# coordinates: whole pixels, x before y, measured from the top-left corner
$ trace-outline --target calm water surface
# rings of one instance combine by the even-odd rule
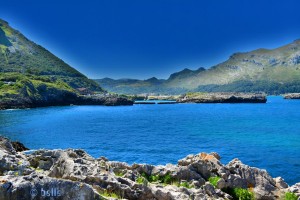
[[[92,106],[53,107],[23,110],[12,110],[0,111],[0,134],[22,142],[31,149],[46,148],[52,149],[61,148],[82,148],[95,157],[105,156],[111,160],[124,161],[130,163],[136,162],[141,163],[160,164],[173,163],[189,154],[195,154],[201,152],[218,152],[222,158],[222,162],[226,163],[236,157],[246,164],[268,170],[272,176],[281,176],[290,184],[300,181],[300,100],[284,100],[280,97],[269,97],[267,104],[189,104],[155,105],[141,105],[114,107]]]

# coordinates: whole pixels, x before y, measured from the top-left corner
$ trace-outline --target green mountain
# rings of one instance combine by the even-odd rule
[[[128,94],[155,93],[166,94],[178,94],[189,91],[212,92],[264,92],[270,94],[278,94],[290,92],[300,92],[300,40],[297,40],[292,43],[275,49],[260,49],[244,53],[235,53],[226,61],[208,69],[200,68],[196,70],[185,69],[179,72],[173,74],[166,80],[162,80],[157,84],[152,84],[147,80],[142,81],[138,80],[123,80],[101,79],[95,80],[99,83],[106,89],[113,92]]]
[[[100,93],[104,91],[95,81],[91,80],[42,47],[29,40],[18,31],[10,27],[8,23],[3,20],[0,20],[0,107],[11,107],[6,105],[14,104],[18,107],[23,105],[25,108],[30,104],[53,105],[62,103],[67,104],[73,99],[77,97],[82,91],[87,91],[91,93],[96,92]]]

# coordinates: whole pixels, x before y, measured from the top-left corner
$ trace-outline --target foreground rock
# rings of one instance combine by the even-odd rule
[[[184,95],[183,95],[177,99],[177,102],[182,103],[266,103],[267,101],[266,95],[259,93],[189,93]]]
[[[30,150],[21,143],[17,141],[13,142],[11,142],[12,145],[15,150],[15,151],[20,152],[28,150]]]
[[[64,150],[39,150],[31,153],[17,152],[9,141],[4,138],[0,138],[0,200],[23,199],[64,199],[64,200],[71,199],[128,199],[139,200],[156,199],[160,200],[183,199],[238,199],[234,190],[238,188],[256,199],[280,199],[287,192],[293,192],[299,196],[299,184],[290,187],[279,177],[274,179],[264,170],[247,166],[237,159],[235,159],[226,165],[220,164],[220,157],[217,153],[190,155],[178,161],[177,165],[156,166],[144,164],[137,164],[129,165],[125,163],[109,161],[103,157],[96,159],[81,150],[70,149]]]
[[[287,93],[289,94],[285,94],[283,95],[284,99],[300,99],[300,93]]]

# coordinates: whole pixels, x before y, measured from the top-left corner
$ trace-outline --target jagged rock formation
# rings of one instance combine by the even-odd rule
[[[284,99],[300,99],[300,93],[290,93],[282,95],[284,96]]]
[[[257,93],[258,94],[252,93],[190,93],[183,95],[177,99],[177,102],[182,103],[266,103],[267,100],[266,95]]]
[[[5,100],[1,101],[0,99],[0,110],[9,109],[13,109],[34,108],[38,107],[57,106],[80,105],[99,105],[110,106],[129,105],[133,105],[133,101],[123,97],[121,97],[117,95],[109,95],[103,96],[105,95],[97,96],[78,96],[75,94],[69,93],[69,95],[61,97],[57,96],[55,97],[59,97],[59,98],[43,100],[39,100],[28,98],[19,98],[17,97],[14,99]]]
[[[220,157],[217,153],[190,155],[183,159],[178,161],[177,165],[168,164],[164,166],[156,166],[144,164],[134,164],[130,166],[126,163],[110,161],[103,157],[96,159],[90,156],[82,150],[75,149],[59,150],[38,150],[30,153],[16,152],[9,140],[1,137],[0,142],[0,200],[23,199],[44,199],[51,196],[57,199],[78,199],[82,200],[89,199],[128,199],[139,200],[156,199],[160,200],[179,199],[232,199],[237,198],[233,192],[235,188],[244,189],[242,190],[255,199],[279,199],[287,192],[293,192],[300,197],[299,183],[289,187],[282,178],[273,178],[264,170],[248,166],[237,159],[235,159],[226,165],[220,164]]]

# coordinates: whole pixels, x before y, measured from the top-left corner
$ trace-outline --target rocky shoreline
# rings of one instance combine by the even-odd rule
[[[300,99],[300,93],[287,93],[289,94],[285,94],[283,95],[284,99]]]
[[[62,95],[54,96],[42,99],[37,98],[21,97],[18,94],[14,97],[10,96],[10,98],[0,98],[0,110],[11,109],[19,109],[32,108],[54,106],[83,105],[94,105],[117,106],[139,104],[155,104],[155,102],[137,99],[130,97],[115,95],[93,95],[79,96],[73,93],[65,93]],[[181,95],[176,96],[151,96],[151,98],[145,97],[148,100],[162,100],[162,102],[158,102],[157,104],[164,104],[187,103],[267,103],[267,95],[260,93],[231,93],[227,92],[219,93],[203,93],[197,92],[195,93],[189,93]],[[290,93],[282,95],[285,99],[300,99],[300,93]]]
[[[0,110],[9,109],[17,109],[32,108],[54,106],[83,105],[94,105],[117,106],[123,105],[144,104],[156,104],[150,101],[136,101],[136,102],[132,99],[117,95],[108,94],[98,95],[90,95],[80,96],[72,92],[63,91],[61,94],[50,94],[42,98],[40,97],[25,97],[18,95],[14,96],[10,95],[9,98],[1,97],[0,100]],[[190,93],[174,97],[175,96],[164,96],[163,98],[159,98],[156,96],[150,98],[163,99],[169,99],[176,100],[176,102],[160,102],[159,104],[189,103],[266,103],[267,100],[266,95],[262,94],[250,93]]]
[[[112,106],[129,105],[133,105],[133,101],[123,97],[115,96],[79,96],[73,93],[65,93],[64,95],[60,96],[53,96],[53,98],[40,99],[36,98],[22,97],[18,96],[17,94],[15,98],[11,97],[7,99],[3,98],[0,99],[0,110],[11,109],[16,109],[35,108],[40,107],[57,106],[80,105],[97,105]]]
[[[228,92],[220,93],[202,93],[199,92],[195,93],[188,93],[178,98],[177,101],[179,103],[265,103],[267,102],[267,98],[265,94],[257,93],[226,93]]]
[[[296,199],[300,196],[300,185],[299,183],[289,187],[281,177],[273,178],[266,171],[245,165],[239,159],[234,159],[226,165],[221,164],[220,157],[217,153],[202,153],[195,155],[190,155],[178,161],[177,165],[168,164],[164,166],[156,166],[144,164],[138,164],[128,165],[127,163],[111,161],[103,157],[96,159],[92,157],[82,150],[77,149],[57,150],[38,150],[30,152],[20,152],[16,150],[24,150],[23,148],[15,149],[13,144],[7,139],[0,136],[0,200],[28,199],[59,199],[64,200],[75,199],[82,200],[105,199],[159,200],[184,199],[206,200],[219,199],[285,199],[285,196],[289,195]]]

